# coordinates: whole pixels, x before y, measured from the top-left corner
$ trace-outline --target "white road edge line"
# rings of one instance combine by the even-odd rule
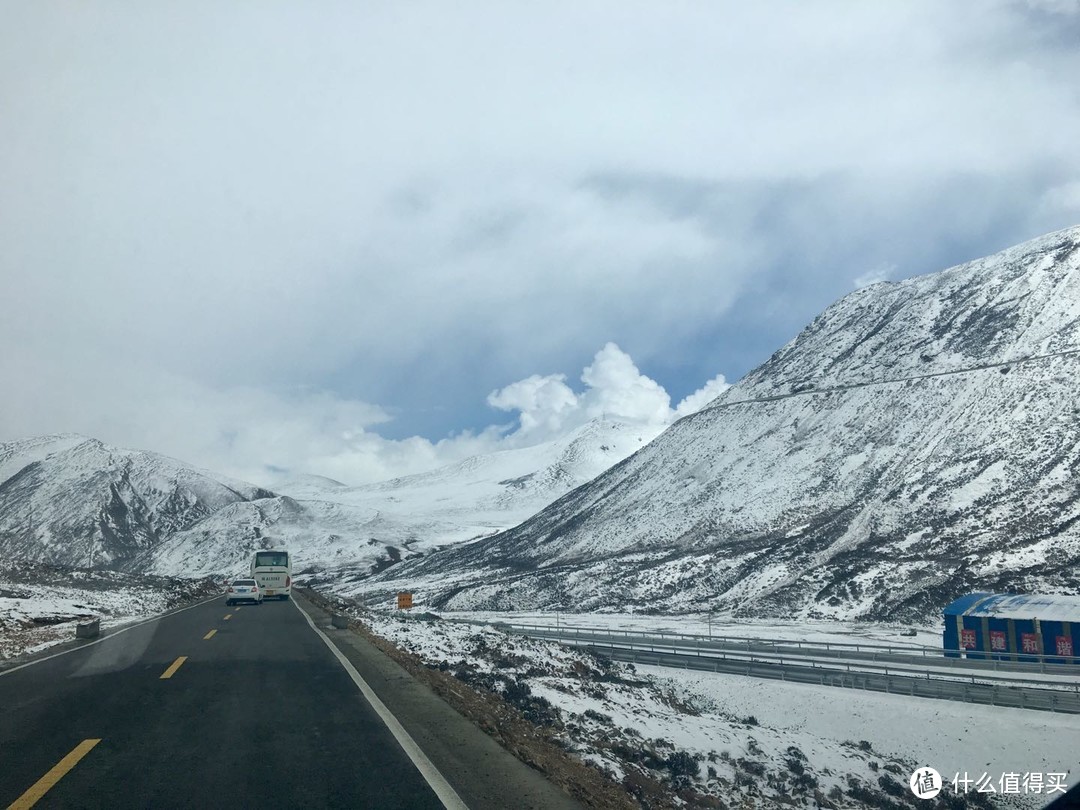
[[[365,698],[374,709],[428,784],[447,810],[468,810],[467,806],[445,778],[428,758],[396,718],[374,692],[347,658],[315,624],[310,615],[299,606],[295,599],[290,599],[306,619],[309,625],[325,643],[355,683]]]
[[[50,655],[7,669],[0,669],[0,677],[39,663],[67,654],[81,650],[109,640],[125,632],[196,607],[222,597],[218,594],[185,607],[164,613],[136,623],[115,630],[97,640],[88,642],[79,646]]]

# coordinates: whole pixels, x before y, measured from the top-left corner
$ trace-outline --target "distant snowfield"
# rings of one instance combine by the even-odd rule
[[[425,473],[358,487],[311,475],[283,482],[274,492],[202,471],[157,454],[114,447],[87,437],[63,433],[0,444],[0,556],[76,567],[95,566],[155,574],[187,576],[230,575],[245,572],[254,550],[268,547],[289,548],[296,571],[335,572],[362,578],[381,566],[448,545],[485,537],[513,526],[643,447],[662,431],[663,425],[599,417],[556,439],[477,456]]]
[[[663,429],[661,425],[632,423],[613,419],[594,419],[564,437],[525,447],[477,456],[428,472],[354,488],[313,475],[280,483],[274,497],[227,505],[182,531],[175,532],[148,553],[147,570],[159,574],[183,573],[194,576],[243,572],[253,550],[271,545],[292,551],[294,572],[327,572],[340,578],[365,577],[378,566],[450,545],[486,537],[519,524],[567,492],[593,478],[653,440]]]
[[[697,761],[696,790],[730,799],[741,794],[753,802],[787,795],[776,786],[797,796],[799,768],[815,781],[821,793],[842,807],[875,807],[880,798],[858,799],[852,792],[853,779],[865,789],[878,790],[882,778],[901,784],[906,796],[912,770],[928,765],[942,773],[949,794],[954,776],[980,780],[986,773],[997,787],[1006,774],[1040,774],[1045,785],[1060,779],[1070,787],[1080,781],[1080,726],[1074,716],[967,704],[640,665],[623,671],[622,677],[583,678],[581,661],[589,661],[586,652],[547,641],[505,634],[491,627],[406,619],[385,612],[359,615],[379,634],[428,661],[472,677],[476,669],[511,683],[515,677],[558,709],[575,755],[622,779],[636,765],[621,758],[612,738],[650,749],[661,758],[684,751]],[[637,631],[704,632],[709,624],[704,617],[669,617],[456,613],[452,617],[623,629]],[[817,622],[812,625],[714,622],[713,629],[767,637],[851,643],[855,639],[894,644],[899,628],[882,625],[851,628]],[[999,807],[1043,807],[1052,796],[1021,791],[1015,795],[993,797]],[[928,640],[932,632],[924,627],[914,641]],[[661,767],[652,773],[667,779]]]

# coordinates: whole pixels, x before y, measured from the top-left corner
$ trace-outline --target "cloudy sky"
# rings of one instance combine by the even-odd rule
[[[0,440],[72,430],[256,479],[271,469],[317,472],[359,483],[557,434],[599,412],[663,422],[694,408],[767,358],[828,304],[862,284],[931,272],[1080,221],[1080,0],[848,2],[291,2],[0,2],[0,406]]]

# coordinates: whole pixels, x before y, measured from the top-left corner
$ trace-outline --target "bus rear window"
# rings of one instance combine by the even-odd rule
[[[288,554],[285,552],[257,552],[255,558],[255,566],[259,567],[265,566],[288,567]]]

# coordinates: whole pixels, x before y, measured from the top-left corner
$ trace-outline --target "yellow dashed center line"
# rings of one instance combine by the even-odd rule
[[[233,614],[228,614],[223,617],[224,620],[228,620],[231,619],[232,615]]]
[[[212,629],[204,636],[204,640],[208,640],[212,638],[216,633],[217,631],[216,629]]]
[[[31,807],[39,800],[92,749],[102,740],[99,739],[87,739],[82,742],[12,804],[8,808],[8,810],[26,810]]]
[[[160,679],[167,679],[171,678],[184,662],[187,660],[187,656],[180,656],[170,665],[160,677]]]

